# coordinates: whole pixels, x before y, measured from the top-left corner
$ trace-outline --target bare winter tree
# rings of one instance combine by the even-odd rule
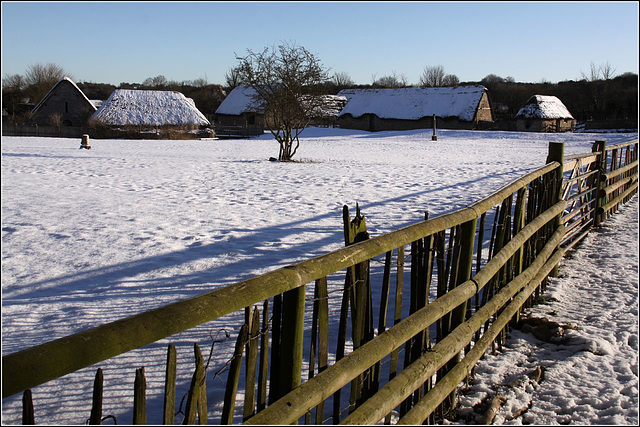
[[[587,81],[592,82],[597,81],[601,79],[600,75],[601,71],[600,71],[599,67],[596,66],[594,62],[590,62],[590,67],[589,74],[585,74],[584,72],[581,72],[582,78]]]
[[[394,70],[391,75],[384,76],[378,79],[374,79],[373,83],[372,85],[377,87],[388,88],[400,88],[408,86],[408,80],[404,74],[398,74]]]
[[[337,72],[332,76],[331,81],[339,88],[345,88],[354,86],[355,84],[351,77],[350,76],[347,72]]]
[[[599,69],[601,77],[605,80],[609,80],[613,78],[615,74],[616,69],[612,67],[612,66],[607,60],[607,62],[600,65]]]
[[[6,75],[2,80],[2,100],[3,108],[6,109],[11,116],[11,120],[15,122],[16,116],[16,110],[24,93],[26,86],[25,80],[23,76],[19,74],[14,74],[10,75]]]
[[[448,74],[444,76],[442,84],[444,86],[457,86],[459,83],[459,79],[456,75],[450,74]]]
[[[36,64],[28,67],[24,77],[24,82],[26,86],[26,93],[31,98],[32,102],[36,103],[40,101],[56,83],[67,75],[63,68],[57,64],[49,63],[47,64]]]
[[[265,124],[280,145],[279,161],[290,161],[300,146],[299,136],[309,124],[311,115],[323,107],[324,100],[321,94],[321,87],[328,79],[327,71],[318,58],[303,47],[290,42],[285,42],[276,47],[266,48],[261,52],[247,51],[247,55],[243,57],[235,56],[239,63],[238,68],[241,81],[255,90],[257,94],[253,101],[258,105],[263,105],[265,110]]]
[[[230,91],[241,84],[240,77],[239,67],[237,66],[229,69],[225,74],[225,80],[226,88]]]
[[[439,87],[444,85],[444,80],[445,74],[443,65],[437,65],[435,66],[425,66],[419,80],[419,85],[422,87]]]

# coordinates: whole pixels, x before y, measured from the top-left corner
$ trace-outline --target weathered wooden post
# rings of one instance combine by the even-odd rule
[[[563,176],[564,154],[564,142],[550,142],[547,160],[547,163],[554,162],[559,162],[561,166],[554,172],[554,177],[553,196],[551,204],[552,205],[558,202],[562,199],[562,182]],[[554,219],[553,226],[554,232],[558,227],[562,226],[562,212]],[[551,277],[558,277],[558,264],[553,269],[550,274]]]
[[[301,380],[303,356],[304,316],[305,308],[305,294],[306,286],[304,285],[288,291],[284,292],[282,298],[282,326],[280,356],[280,363],[279,396],[283,396],[301,384]]]
[[[87,134],[83,134],[82,136],[80,149],[91,149],[91,147],[89,143],[89,135]]]
[[[605,203],[606,194],[604,190],[606,186],[606,180],[604,176],[606,172],[606,160],[607,156],[606,149],[606,141],[602,140],[596,140],[593,146],[592,151],[600,153],[597,160],[597,166],[599,173],[596,179],[597,181],[597,189],[595,198],[594,217],[594,227],[599,227],[604,219],[604,214],[600,214],[599,212],[601,208]]]
[[[146,384],[145,371],[144,367],[136,369],[136,372],[134,386],[134,397],[133,420],[133,424],[139,425],[146,424]]]
[[[432,120],[433,130],[432,141],[437,141],[436,126],[436,116],[434,113]]]
[[[88,424],[93,425],[97,425],[101,424],[102,418],[103,390],[103,382],[104,384],[103,372],[101,368],[98,368],[95,378],[94,383],[93,391],[92,406],[89,421],[88,419]]]
[[[461,232],[460,247],[457,276],[456,277],[455,286],[458,286],[471,278],[473,261],[473,254],[475,242],[477,223],[477,218],[476,218],[461,225]],[[450,326],[448,329],[447,334],[452,331],[465,321],[466,311],[468,302],[465,302],[453,310],[450,320]],[[445,372],[450,372],[460,360],[462,354],[459,353],[447,363]],[[452,391],[449,401],[444,403],[447,409],[455,407],[456,391]]]
[[[34,407],[33,404],[32,393],[30,389],[27,389],[23,394],[22,402],[23,406],[22,415],[22,425],[35,425]]]

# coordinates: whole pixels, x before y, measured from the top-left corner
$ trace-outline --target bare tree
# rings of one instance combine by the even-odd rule
[[[505,83],[505,79],[495,74],[489,74],[482,79],[481,82],[484,85],[492,85],[496,84]]]
[[[208,79],[206,73],[204,77],[200,77],[196,79],[191,82],[191,85],[195,87],[203,87],[208,85]]]
[[[393,70],[391,75],[384,76],[380,78],[373,81],[373,86],[385,88],[400,88],[408,86],[408,80],[404,74],[397,74],[395,70]]]
[[[247,55],[243,57],[235,56],[239,63],[238,68],[241,81],[255,90],[254,103],[264,106],[266,126],[280,145],[279,161],[290,161],[300,146],[299,136],[309,124],[311,115],[322,107],[324,100],[320,93],[321,87],[328,79],[327,71],[318,58],[303,47],[291,42],[285,42],[276,47],[266,48],[261,52],[247,51]]]
[[[51,63],[46,64],[37,64],[29,66],[25,74],[24,80],[26,87],[26,94],[30,97],[32,102],[36,103],[40,101],[56,83],[67,75],[67,74],[61,66]]]
[[[344,72],[337,72],[332,76],[331,81],[339,88],[345,88],[354,86],[355,84],[354,82],[348,73],[343,71]]]
[[[15,74],[11,75],[6,75],[2,80],[2,100],[3,108],[6,109],[11,116],[11,120],[15,122],[16,114],[16,110],[21,100],[24,96],[24,93],[26,86],[25,80],[23,76],[19,74]]]
[[[238,66],[232,67],[225,73],[225,80],[226,86],[229,91],[233,89],[241,84],[240,77],[240,71]]]
[[[165,87],[169,85],[169,81],[167,79],[164,75],[159,75],[155,77],[150,77],[144,80],[142,84],[143,86],[152,87]]]
[[[422,73],[420,77],[419,84],[422,87],[439,87],[443,85],[445,74],[443,65],[437,65],[435,66],[425,66]]]
[[[459,79],[456,75],[450,74],[448,74],[444,76],[442,84],[444,86],[457,86],[459,83]]]
[[[587,81],[591,82],[600,80],[600,69],[596,66],[594,62],[590,62],[590,69],[589,74],[585,74],[584,72],[581,72],[582,78]]]
[[[600,65],[599,68],[600,74],[603,80],[609,80],[613,78],[615,74],[616,69],[612,67],[612,66],[607,60],[607,62]]]

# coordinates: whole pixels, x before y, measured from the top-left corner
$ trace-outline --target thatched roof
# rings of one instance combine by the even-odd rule
[[[253,88],[246,86],[236,86],[226,97],[216,110],[216,114],[229,115],[240,115],[244,113],[257,113],[262,114],[264,111],[264,103],[259,101],[256,97],[257,93]]]
[[[524,107],[519,110],[515,117],[517,118],[534,119],[573,119],[573,117],[563,103],[556,96],[537,95],[533,95],[527,102]]]
[[[78,92],[94,110],[96,109],[95,105],[90,101],[82,91],[69,77],[64,77],[58,81],[47,93],[33,109],[32,112],[34,115],[46,101],[55,91],[61,84],[71,84],[74,89],[78,91]]]
[[[483,86],[460,86],[458,87],[419,88],[383,89],[348,89],[340,91],[338,95],[347,97],[348,101],[345,107],[338,116],[349,114],[353,117],[359,117],[365,114],[373,114],[380,118],[391,119],[416,120],[435,115],[442,118],[447,117],[456,117],[463,121],[473,121],[481,99],[487,89]]]
[[[162,126],[166,125],[179,126],[190,125],[209,126],[210,122],[206,118],[196,107],[192,99],[185,97],[182,93],[171,91],[136,90],[122,89],[117,89],[111,95],[93,115],[93,119],[108,125],[124,126],[128,125],[147,126]]]

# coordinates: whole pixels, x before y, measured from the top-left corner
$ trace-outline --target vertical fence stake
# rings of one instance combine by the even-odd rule
[[[280,389],[279,393],[280,397],[285,395],[292,390],[300,385],[301,380],[303,353],[304,315],[306,285],[301,286],[283,293],[282,314],[282,329],[280,355]]]
[[[133,424],[146,424],[146,380],[144,367],[136,369],[136,374],[134,384],[134,397],[133,420]]]
[[[23,406],[22,413],[22,425],[35,425],[34,406],[33,407],[32,393],[30,389],[27,389],[23,394],[22,402]]]
[[[226,425],[233,424],[234,411],[235,407],[237,389],[240,376],[243,349],[248,338],[249,329],[247,324],[243,324],[238,335],[232,360],[230,366],[225,391],[225,395],[221,420],[221,424]]]
[[[606,186],[606,181],[603,176],[606,172],[606,161],[607,157],[606,148],[606,141],[602,140],[596,140],[593,147],[593,151],[600,152],[597,161],[597,167],[599,171],[597,179],[597,188],[595,200],[594,219],[594,227],[599,227],[604,219],[604,214],[599,214],[599,210],[605,203],[605,197],[604,190]]]
[[[165,383],[165,389],[163,411],[163,425],[169,425],[174,424],[175,404],[176,373],[177,354],[175,345],[169,343],[167,354],[167,361]]]
[[[555,171],[555,186],[553,186],[552,204],[554,204],[562,199],[562,183],[563,175],[564,153],[564,142],[549,142],[549,150],[547,159],[547,163],[553,162],[555,161],[560,163],[561,167]],[[561,226],[562,226],[562,213],[560,213],[554,221],[553,228],[554,230]],[[551,277],[558,277],[558,264],[553,269],[550,274]]]
[[[101,368],[98,368],[95,378],[94,383],[93,391],[92,406],[89,422],[90,425],[97,425],[101,424],[102,416],[103,392],[103,372]]]

